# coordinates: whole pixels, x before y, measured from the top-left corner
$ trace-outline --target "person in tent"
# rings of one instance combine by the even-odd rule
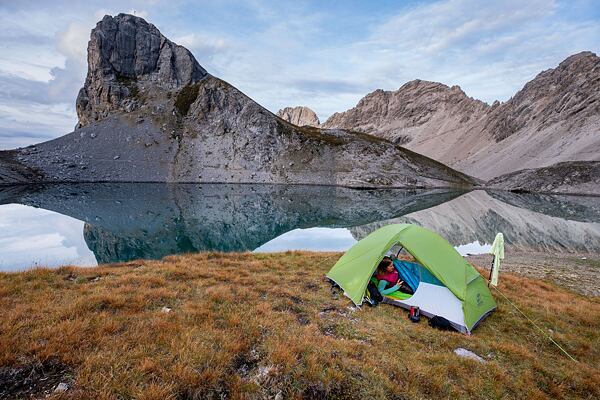
[[[392,259],[388,257],[384,257],[377,267],[376,278],[379,282],[378,287],[379,292],[383,295],[386,295],[398,291],[404,291],[407,286],[400,278],[398,272],[394,266]]]

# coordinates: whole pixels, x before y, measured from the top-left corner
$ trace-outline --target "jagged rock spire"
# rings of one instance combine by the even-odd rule
[[[130,110],[135,108],[139,103],[135,97],[138,92],[138,84],[147,82],[168,90],[175,89],[200,80],[208,74],[198,63],[188,50],[170,41],[153,25],[141,18],[127,14],[120,14],[114,17],[107,15],[100,21],[92,31],[88,47],[88,71],[85,83],[78,96],[76,106],[79,119],[79,128],[106,117],[112,110],[123,109]]]

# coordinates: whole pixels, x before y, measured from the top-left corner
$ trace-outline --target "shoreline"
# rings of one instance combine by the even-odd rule
[[[500,277],[505,273],[517,274],[529,278],[549,282],[585,296],[600,297],[600,255],[585,253],[560,253],[556,252],[550,253],[506,249],[506,259],[501,261]],[[148,260],[140,259],[125,262],[93,265],[87,266],[79,266],[67,264],[55,267],[33,266],[20,270],[0,271],[0,276],[4,274],[17,274],[40,270],[54,271],[63,268],[80,268],[92,271],[98,269],[115,265],[135,263],[142,263],[146,261],[157,262],[162,260]],[[464,258],[479,270],[487,280],[492,258],[491,254],[467,254]],[[329,251],[290,250],[289,251],[267,252],[247,252],[241,254],[271,255],[293,253],[298,252],[319,255],[329,255],[337,259],[345,252]],[[239,254],[237,253],[201,252],[192,254],[214,253],[223,254]],[[166,258],[187,256],[184,254],[167,256]]]
[[[600,255],[583,253],[551,253],[516,251],[507,250],[505,253],[506,257],[501,263],[500,272],[500,281],[503,273],[511,273],[534,279],[545,281],[570,290],[585,296],[600,297]],[[466,256],[467,261],[479,268],[485,278],[489,277],[489,270],[492,259],[491,254],[481,254]]]
[[[30,181],[0,182],[0,187],[48,185],[71,185],[97,183],[106,184],[147,184],[186,185],[256,185],[300,186],[333,187],[345,188],[359,191],[372,190],[432,190],[461,191],[466,193],[478,190],[504,192],[516,194],[539,195],[562,196],[593,197],[600,197],[600,193],[595,192],[535,191],[530,191],[505,189],[489,186],[485,184],[469,186],[460,185],[448,186],[380,186],[376,185],[370,186],[359,186],[311,183],[304,183],[292,182],[288,183],[280,182],[249,182],[243,181],[239,182],[215,181],[132,181],[126,180],[120,181],[110,180],[61,181],[54,180],[50,181]]]

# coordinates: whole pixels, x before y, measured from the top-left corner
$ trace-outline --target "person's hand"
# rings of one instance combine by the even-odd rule
[[[398,286],[401,286],[403,282],[402,280],[398,280],[397,283]]]

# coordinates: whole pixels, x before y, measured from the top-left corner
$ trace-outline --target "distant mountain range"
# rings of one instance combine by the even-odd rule
[[[353,109],[333,115],[321,125],[315,112],[306,107],[287,107],[274,115],[232,86],[208,73],[188,50],[164,37],[155,26],[136,16],[121,13],[115,17],[105,16],[92,31],[88,49],[88,74],[76,102],[79,121],[75,131],[57,139],[24,148],[0,152],[0,184],[47,182],[166,182],[311,184],[356,187],[445,187],[470,188],[484,184],[488,187],[517,191],[600,194],[600,58],[589,51],[568,57],[556,68],[542,72],[507,102],[490,104],[468,97],[459,87],[418,80],[408,82],[396,91],[377,90],[367,95]]]
[[[26,148],[0,152],[0,183],[8,184],[38,182],[145,182],[270,183],[336,185],[356,187],[470,187],[478,181],[424,156],[372,135],[341,129],[325,130],[309,127],[298,127],[279,118],[227,83],[207,73],[188,50],[168,40],[155,26],[136,16],[120,14],[114,17],[106,15],[92,31],[88,49],[88,74],[76,102],[79,122],[75,131],[57,139]]]
[[[556,68],[542,72],[505,103],[494,102],[491,106],[483,102],[469,97],[457,86],[449,87],[440,83],[417,80],[406,83],[396,91],[377,90],[365,96],[351,109],[333,115],[319,127],[352,129],[386,139],[444,163],[467,174],[486,180],[505,175],[502,179],[496,179],[491,184],[498,188],[520,190],[600,193],[600,184],[593,171],[598,171],[600,158],[600,58],[590,52],[583,52],[567,58]],[[524,175],[531,185],[524,185]]]

